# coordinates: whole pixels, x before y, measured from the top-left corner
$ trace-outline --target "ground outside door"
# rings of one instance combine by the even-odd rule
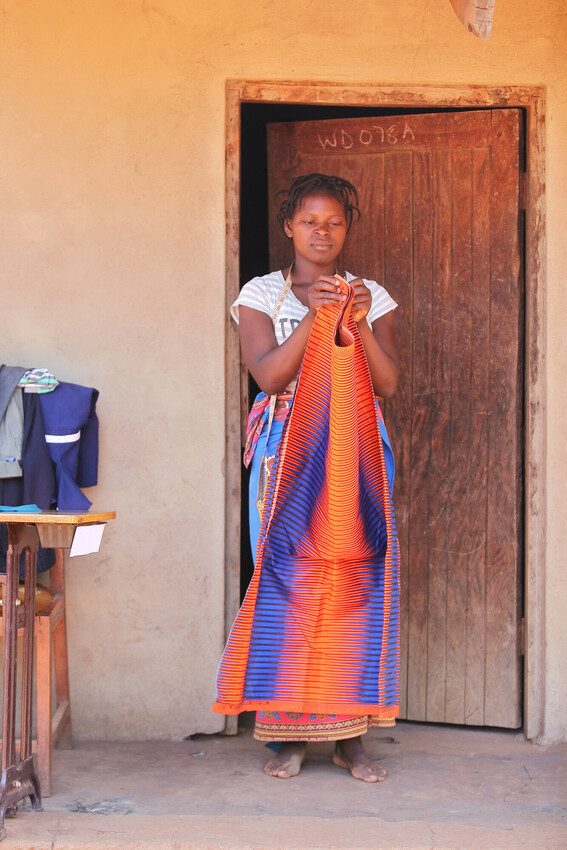
[[[352,181],[360,190],[363,218],[354,227],[341,264],[351,272],[380,281],[399,304],[395,321],[402,373],[399,391],[384,409],[397,460],[396,500],[402,567],[401,717],[412,720],[518,728],[521,724],[521,680],[522,395],[523,290],[519,220],[520,140],[521,117],[516,108],[271,124],[268,128],[269,199],[296,175],[313,171],[340,175]],[[281,268],[290,261],[289,245],[275,223],[275,205],[270,201],[270,268]]]

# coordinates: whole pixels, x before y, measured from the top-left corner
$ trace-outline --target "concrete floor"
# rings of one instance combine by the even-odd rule
[[[234,850],[293,850],[300,848],[335,850],[398,848],[538,848],[567,848],[567,745],[544,746],[528,743],[520,733],[401,722],[393,730],[372,730],[367,737],[367,747],[390,772],[386,782],[368,786],[330,763],[331,745],[310,745],[310,756],[300,776],[287,781],[266,777],[259,768],[268,752],[244,730],[238,737],[200,736],[184,742],[83,743],[68,751],[56,751],[54,759],[53,795],[44,801],[44,813],[20,812],[14,820],[7,820],[8,834],[0,850],[68,850],[157,848],[161,850],[196,850],[218,848]]]

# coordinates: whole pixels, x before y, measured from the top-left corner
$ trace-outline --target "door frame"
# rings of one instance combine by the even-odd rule
[[[520,203],[525,209],[525,242],[524,433],[524,679],[523,730],[526,738],[537,741],[544,733],[545,667],[545,628],[546,434],[545,311],[546,299],[545,230],[545,86],[421,85],[393,85],[236,79],[226,81],[226,302],[225,367],[225,624],[227,637],[239,607],[240,585],[241,458],[242,399],[248,396],[242,389],[246,384],[246,370],[241,362],[237,330],[230,321],[228,309],[238,295],[240,286],[239,261],[241,105],[245,103],[288,104],[383,107],[463,108],[520,108],[526,111],[526,173],[520,175],[521,196]],[[227,717],[226,732],[233,735],[237,729],[237,717]]]

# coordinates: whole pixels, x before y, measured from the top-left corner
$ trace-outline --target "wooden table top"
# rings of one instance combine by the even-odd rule
[[[0,511],[0,523],[21,524],[64,525],[82,525],[107,522],[116,518],[116,512],[107,512],[93,511],[85,513],[73,511],[55,511],[42,511],[38,513],[12,512],[6,512]]]

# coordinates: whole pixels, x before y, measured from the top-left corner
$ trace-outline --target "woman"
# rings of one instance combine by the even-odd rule
[[[393,725],[397,711],[399,612],[399,577],[396,534],[391,499],[393,460],[375,396],[390,397],[397,387],[398,367],[393,336],[393,299],[376,282],[338,273],[336,264],[357,210],[357,190],[347,181],[334,176],[311,174],[296,178],[280,208],[279,219],[294,248],[292,266],[246,283],[230,312],[239,323],[244,362],[262,390],[250,414],[245,462],[250,464],[250,531],[256,571],[220,663],[216,711],[227,713],[257,709],[255,737],[279,748],[263,769],[270,775],[285,779],[299,773],[308,741],[336,741],[333,761],[364,782],[380,782],[387,774],[364,751],[361,737],[371,725]]]

